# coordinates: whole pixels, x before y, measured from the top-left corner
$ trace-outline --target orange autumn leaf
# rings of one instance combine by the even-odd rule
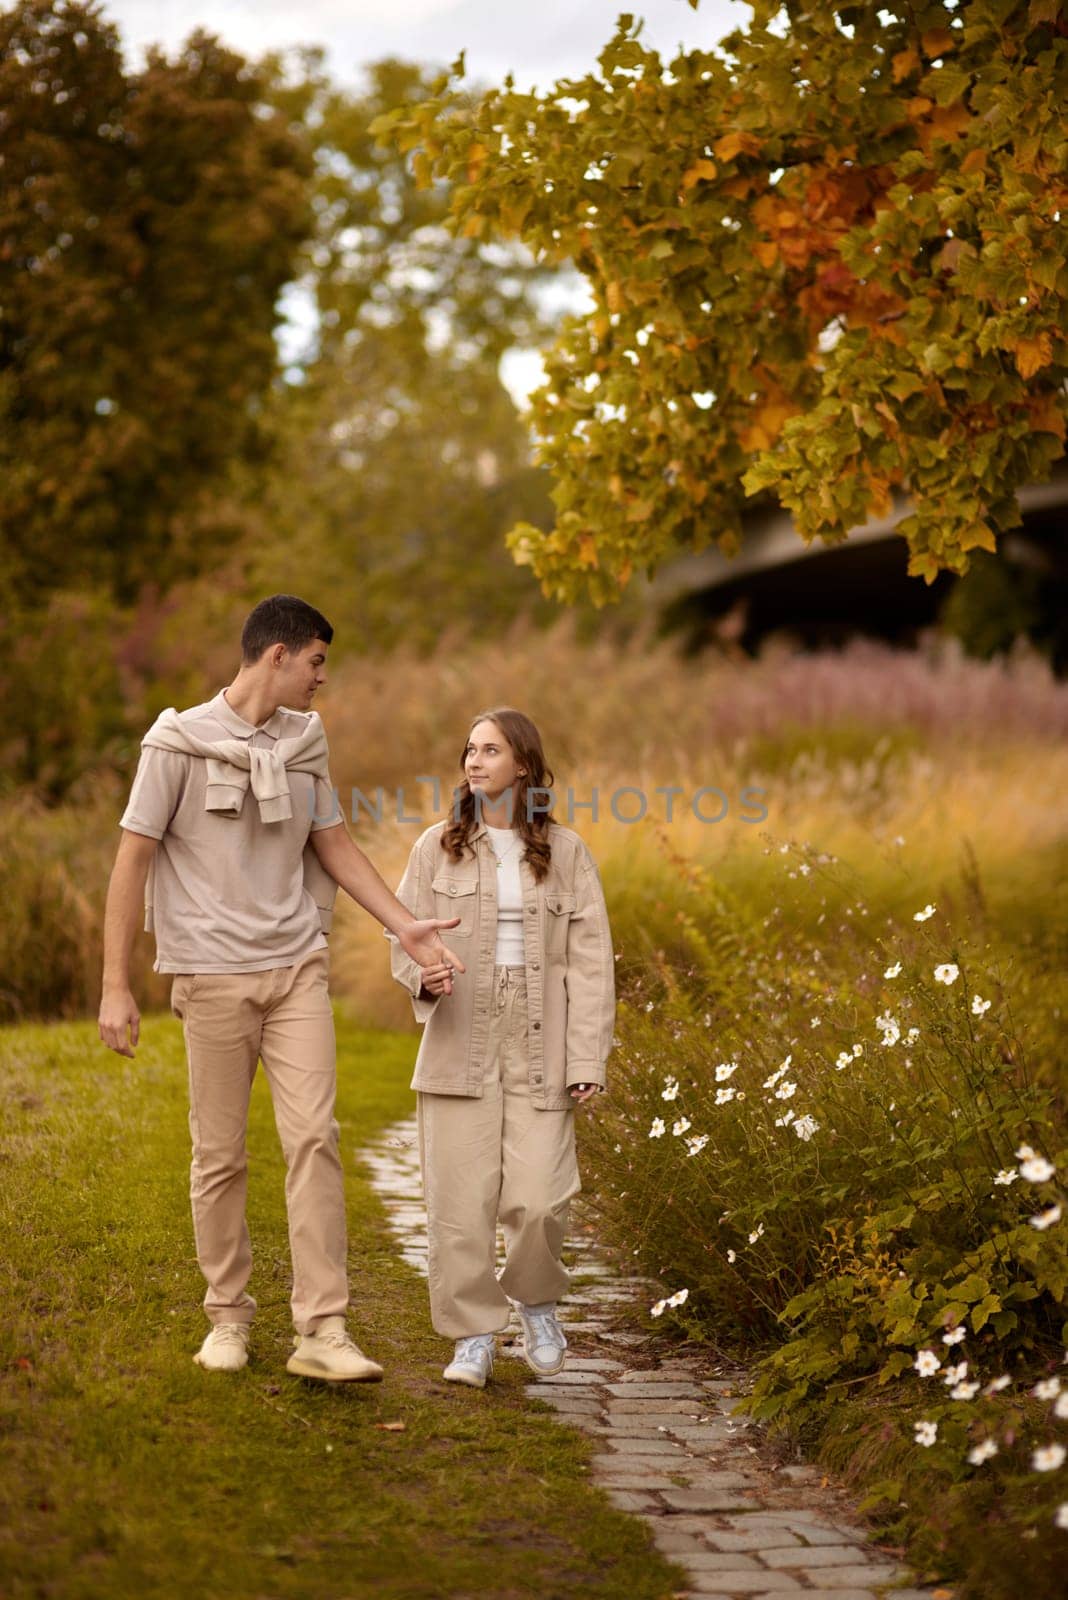
[[[892,70],[895,83],[900,82],[920,67],[920,59],[918,53],[913,46],[892,56]]]
[[[921,43],[925,54],[932,60],[956,48],[957,40],[952,31],[947,28],[935,28],[921,35]]]
[[[717,175],[718,169],[714,161],[706,158],[701,158],[692,164],[683,175],[681,182],[681,186],[684,191],[688,190],[701,180],[713,180]]]
[[[984,149],[977,149],[970,150],[960,163],[960,172],[965,173],[985,169],[989,153]]]
[[[777,260],[779,255],[778,247],[775,240],[756,240],[753,248],[755,256],[762,266],[766,268],[771,268]]]
[[[1038,432],[1050,432],[1065,441],[1067,428],[1065,413],[1056,395],[1048,393],[1038,398],[1029,409],[1033,427]]]
[[[579,540],[578,563],[582,568],[599,566],[599,560],[595,540],[591,534],[583,534]]]
[[[972,125],[974,117],[962,101],[950,106],[936,108],[920,127],[921,142],[928,148],[935,138],[950,140],[955,138]]]
[[[1052,341],[1049,333],[1042,333],[1033,338],[1018,340],[1011,348],[1017,368],[1023,378],[1027,379],[1052,361]]]
[[[740,154],[757,154],[760,149],[760,141],[753,135],[745,132],[733,131],[722,136],[713,146],[714,153],[721,161],[730,161]]]

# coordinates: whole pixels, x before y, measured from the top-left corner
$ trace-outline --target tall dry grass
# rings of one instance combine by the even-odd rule
[[[671,925],[670,895],[659,874],[665,851],[697,857],[757,900],[763,831],[810,841],[876,867],[901,835],[918,883],[944,880],[977,864],[989,911],[1028,924],[1016,888],[1032,877],[1045,885],[1065,830],[1067,689],[1035,655],[983,664],[963,657],[952,642],[934,641],[920,654],[860,641],[839,652],[802,656],[771,645],[757,661],[686,657],[647,627],[624,640],[580,641],[568,618],[546,632],[518,623],[504,637],[475,641],[454,624],[429,656],[406,650],[375,660],[349,658],[333,670],[320,708],[330,737],[333,773],[348,809],[354,788],[385,791],[381,824],[362,813],[353,832],[392,887],[397,883],[419,825],[395,821],[396,798],[425,825],[443,812],[459,773],[458,759],[471,717],[495,703],[518,704],[538,722],[557,781],[557,816],[567,821],[566,789],[581,803],[600,795],[600,817],[578,809],[573,819],[602,864],[620,935]],[[129,773],[84,780],[73,802],[47,812],[31,797],[13,797],[0,804],[0,844],[7,915],[0,926],[0,1018],[75,1015],[95,1009],[103,900]],[[365,1021],[408,1026],[411,1010],[389,976],[386,945],[378,925],[352,905],[341,905],[334,944],[335,988]],[[690,808],[696,790],[717,785],[729,799],[727,816],[716,824],[699,821]],[[623,786],[644,791],[647,820],[629,825],[611,816],[611,796]],[[162,1004],[165,987],[150,972],[152,952],[144,940],[138,954],[138,980],[145,1003]],[[763,788],[767,823],[742,822],[742,789]],[[663,785],[681,788],[668,823]],[[439,809],[428,785],[415,782],[420,774],[439,778]],[[626,815],[638,807],[632,795],[618,804]]]

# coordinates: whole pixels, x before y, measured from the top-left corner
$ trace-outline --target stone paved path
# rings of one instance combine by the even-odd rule
[[[571,1347],[566,1368],[555,1379],[530,1382],[526,1392],[552,1406],[562,1421],[594,1434],[599,1448],[592,1465],[593,1477],[618,1507],[648,1520],[657,1548],[687,1571],[686,1595],[781,1600],[790,1594],[817,1600],[872,1600],[890,1594],[897,1600],[931,1600],[935,1591],[908,1586],[908,1571],[867,1541],[841,1490],[825,1483],[813,1467],[780,1465],[760,1442],[759,1430],[735,1415],[737,1375],[704,1376],[708,1363],[680,1356],[652,1364],[643,1335],[616,1328],[620,1304],[651,1297],[648,1281],[620,1277],[596,1243],[577,1235],[567,1242],[577,1288],[559,1306]],[[415,1121],[401,1122],[361,1155],[386,1206],[404,1260],[426,1273],[425,1215],[420,1188]],[[503,1335],[503,1354],[521,1355],[516,1336]]]

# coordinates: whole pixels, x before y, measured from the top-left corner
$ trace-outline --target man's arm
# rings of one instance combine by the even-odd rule
[[[140,1014],[129,984],[129,968],[134,939],[143,921],[145,884],[158,844],[155,838],[123,830],[108,888],[104,924],[104,964],[102,994],[98,1023],[101,1041],[119,1053],[132,1058],[139,1039]]]
[[[462,961],[442,944],[437,930],[457,926],[461,918],[417,920],[394,895],[366,855],[353,841],[342,822],[334,827],[312,831],[310,840],[322,865],[344,891],[380,922],[387,931],[395,934],[404,951],[421,967],[434,966],[445,960],[461,973],[466,970]]]

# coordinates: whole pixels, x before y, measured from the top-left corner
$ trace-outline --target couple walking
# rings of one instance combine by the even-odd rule
[[[195,1358],[204,1369],[237,1370],[245,1365],[256,1302],[247,1290],[253,1264],[246,1221],[247,1123],[251,1084],[262,1060],[285,1160],[295,1335],[288,1371],[323,1381],[376,1381],[383,1373],[347,1333],[347,1244],[336,1091],[334,1024],[328,990],[328,931],[338,885],[381,923],[391,944],[391,968],[424,1028],[415,1067],[420,1155],[428,1218],[431,1315],[436,1332],[456,1342],[446,1379],[482,1388],[492,1371],[496,1335],[518,1310],[527,1363],[542,1376],[561,1370],[566,1343],[554,1311],[569,1278],[560,1261],[570,1200],[578,1191],[574,1107],[602,1090],[614,1019],[614,967],[607,916],[597,868],[583,840],[539,808],[538,791],[552,786],[536,727],[522,712],[504,707],[479,715],[468,730],[452,809],[417,838],[395,897],[347,832],[330,779],[326,738],[311,701],[323,681],[333,629],[317,609],[281,594],[257,604],[242,628],[242,663],[233,683],[201,706],[163,713],[145,736],[108,891],[100,1037],[111,1049],[132,1057],[141,1019],[129,983],[129,961],[142,913],[157,941],[156,969],[173,975],[171,1007],[183,1024],[189,1072],[192,1213],[210,1330]],[[497,1220],[503,1225],[508,1258],[499,1279],[495,1269]]]

